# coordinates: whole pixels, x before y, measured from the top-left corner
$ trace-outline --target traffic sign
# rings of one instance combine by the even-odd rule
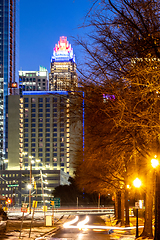
[[[139,209],[139,202],[135,202],[135,208],[138,209]]]
[[[22,203],[22,208],[28,208],[28,205],[30,204],[26,203]]]
[[[22,207],[21,210],[21,212],[27,213],[27,211],[28,209],[24,207]]]
[[[37,208],[37,201],[33,201],[33,205],[32,206],[33,208]]]
[[[50,203],[53,207],[54,205],[54,201],[50,201]]]
[[[53,201],[54,203],[54,207],[57,208],[59,208],[61,203],[60,202],[60,198],[51,198],[50,201],[50,206],[53,206],[52,203]]]
[[[47,206],[43,206],[43,212],[47,212]]]

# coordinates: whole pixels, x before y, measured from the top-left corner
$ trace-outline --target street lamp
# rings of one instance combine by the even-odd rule
[[[155,174],[155,225],[154,240],[159,240],[160,238],[160,231],[159,227],[160,221],[160,217],[159,213],[160,209],[160,192],[159,194],[160,188],[159,190],[160,186],[160,179],[159,166],[159,162],[157,158],[157,156],[155,156],[155,158],[151,160],[151,163],[152,167],[156,169]]]
[[[138,238],[138,212],[139,204],[137,203],[135,204],[136,210],[136,238]],[[139,188],[141,185],[142,184],[140,179],[138,178],[136,178],[133,182],[134,186],[137,188]]]
[[[30,160],[31,158],[30,163],[30,186],[32,182],[32,164],[36,163],[35,162],[33,159],[34,157],[33,156],[29,156]],[[31,187],[29,190],[29,212],[31,215]]]
[[[29,190],[32,189],[32,185],[30,184],[28,184],[27,187]]]

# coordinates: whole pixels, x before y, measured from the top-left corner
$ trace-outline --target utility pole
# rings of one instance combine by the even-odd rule
[[[42,196],[43,200],[43,204],[44,216],[44,225],[45,223],[45,205],[44,194],[43,181],[42,170],[40,170],[41,182]]]

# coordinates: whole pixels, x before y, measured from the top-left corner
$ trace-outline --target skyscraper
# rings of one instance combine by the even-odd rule
[[[55,46],[51,60],[50,74],[49,77],[49,89],[52,91],[71,90],[73,91],[77,85],[77,76],[76,72],[75,55],[73,54],[73,50],[71,46],[67,40],[67,37],[62,36],[58,42]]]
[[[8,149],[7,142],[8,128],[7,124],[8,110],[8,94],[12,95],[16,93],[16,88],[18,87],[18,83],[15,81],[18,76],[17,65],[16,57],[17,59],[17,47],[16,49],[17,41],[17,5],[18,1],[14,0],[0,0],[0,169],[4,168],[3,160],[7,158],[7,147]]]
[[[0,175],[7,178],[6,182],[11,181],[15,186],[16,199],[23,199],[26,190],[25,185],[28,180],[29,170],[34,175],[41,172],[48,174],[48,182],[46,183],[51,191],[60,184],[68,184],[68,177],[74,175],[74,167],[75,155],[79,141],[82,137],[83,126],[81,121],[77,122],[74,120],[77,116],[78,109],[73,110],[72,107],[76,96],[74,92],[77,86],[77,79],[75,57],[73,54],[73,50],[68,42],[66,37],[61,37],[59,43],[55,47],[51,63],[51,69],[49,86],[49,91],[47,91],[48,84],[47,70],[43,68],[38,71],[19,71],[19,77],[20,95],[8,96],[8,165],[6,171],[0,171]],[[12,189],[8,189],[6,185],[1,180],[0,184],[4,184],[0,188],[6,196],[10,196]],[[41,187],[39,184],[37,194],[41,195]],[[15,174],[18,179],[14,180]],[[22,193],[20,197],[17,192]]]
[[[47,69],[41,66],[39,67],[39,71],[19,71],[19,87],[20,95],[21,95],[23,91],[48,91],[49,87],[48,88],[49,82],[48,77],[48,73]]]

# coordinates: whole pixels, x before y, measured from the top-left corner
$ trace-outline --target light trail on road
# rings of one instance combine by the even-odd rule
[[[76,219],[71,220],[73,221],[68,222],[63,225],[64,228],[76,228],[80,230],[95,229],[99,229],[108,230],[112,229],[113,230],[129,230],[136,229],[136,226],[128,227],[108,226],[101,226],[97,225],[99,226],[93,225],[86,225],[87,222],[89,222],[89,216],[85,216],[87,217],[82,221],[81,221],[76,225],[78,226],[72,225],[72,224],[76,223],[78,220],[79,219],[77,215],[75,218]],[[138,226],[138,228],[142,228],[145,226]]]

